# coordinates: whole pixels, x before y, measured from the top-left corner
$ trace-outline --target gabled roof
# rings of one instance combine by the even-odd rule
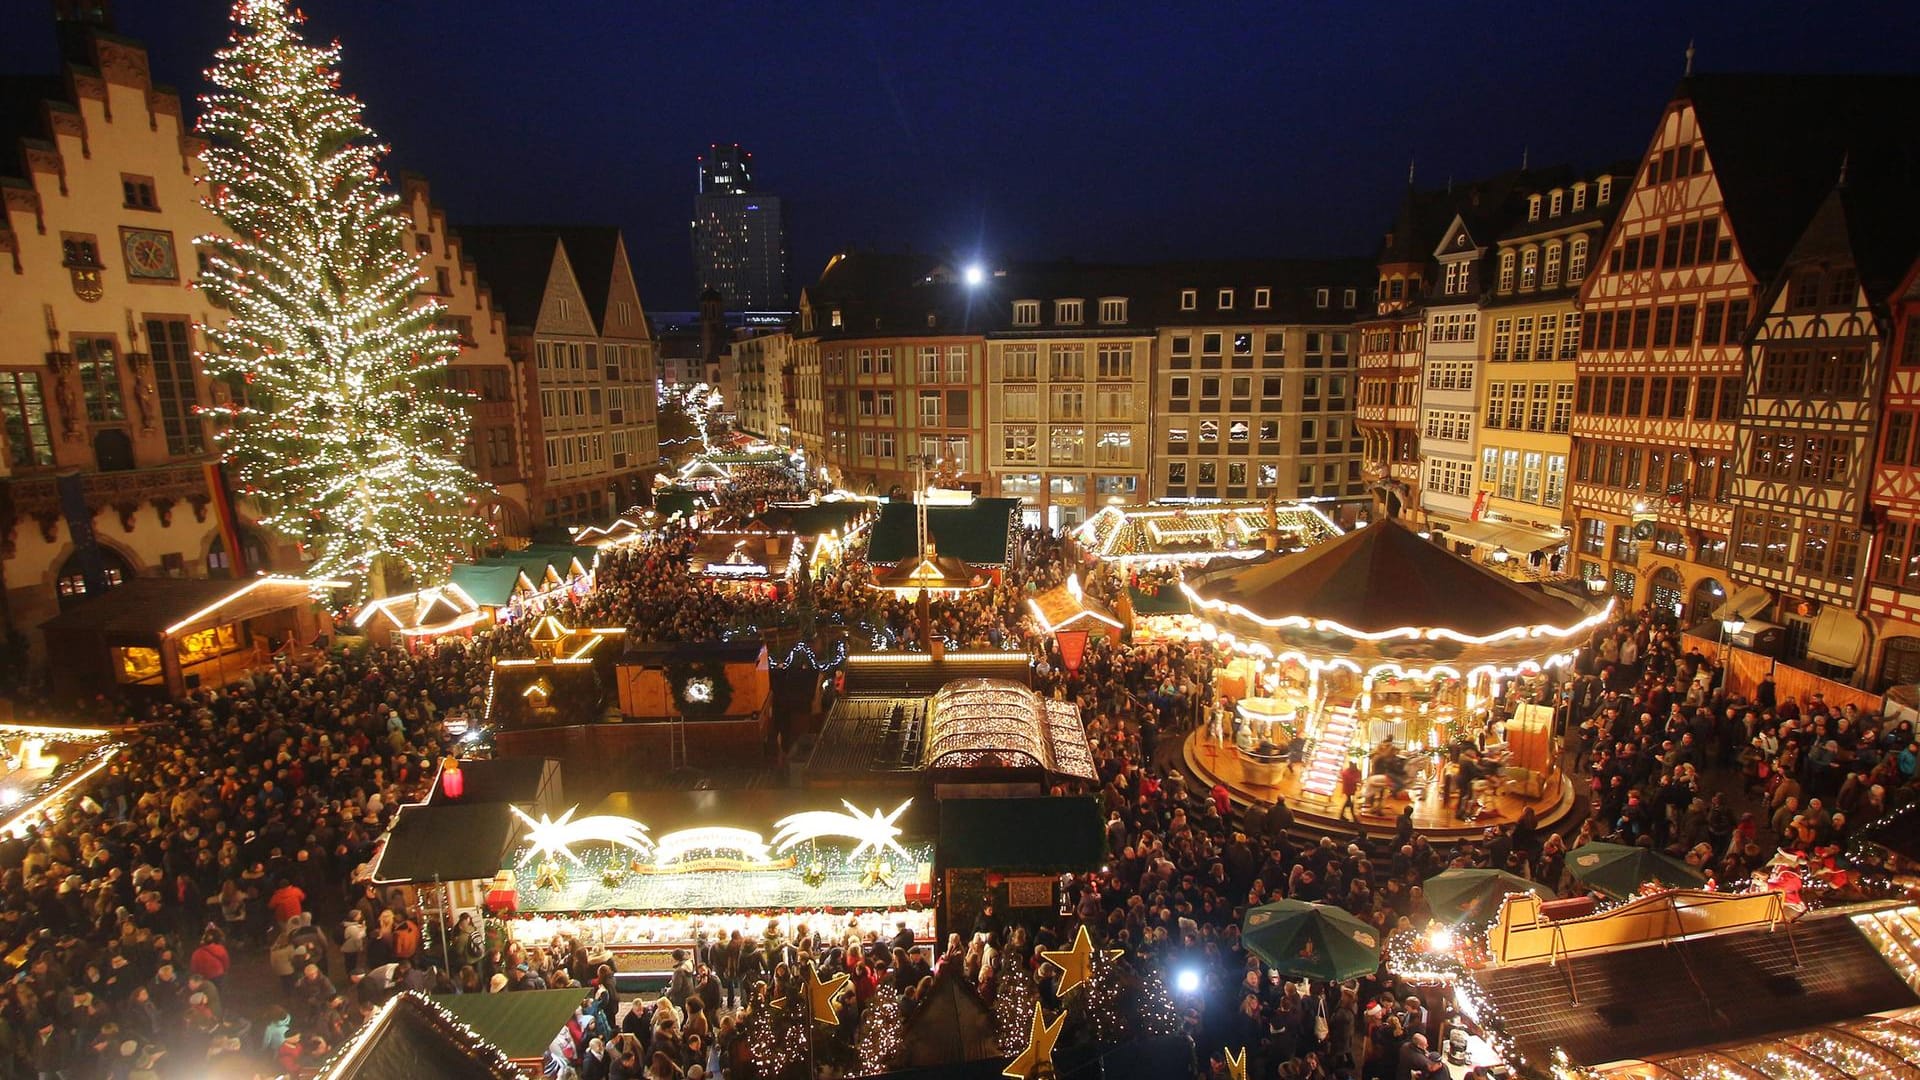
[[[1692,76],[1681,83],[1675,99],[1692,103],[1742,257],[1759,278],[1770,281],[1778,272],[1808,221],[1838,180],[1843,157],[1849,161],[1850,176],[1856,168],[1905,176],[1909,191],[1920,176],[1920,125],[1912,124],[1911,103],[1920,97],[1920,75],[1819,75],[1709,74]]]
[[[392,1078],[432,1076],[441,1080],[518,1080],[524,1075],[501,1050],[429,998],[411,991],[391,999],[319,1069],[315,1080],[388,1080]],[[578,1003],[577,993],[557,992],[568,998],[565,1012],[546,1035],[549,1041]],[[536,992],[518,994],[470,995],[479,998],[514,998],[535,996]]]
[[[539,319],[558,240],[553,234],[498,227],[463,226],[449,231],[459,240],[463,255],[473,260],[480,276],[488,285],[496,309],[503,313],[509,326],[519,330],[531,330]]]
[[[492,225],[459,227],[454,232],[492,290],[497,307],[505,313],[510,327],[530,329],[538,318],[547,288],[555,245],[564,250],[595,328],[604,331],[615,265],[621,253],[621,231],[615,226]]]

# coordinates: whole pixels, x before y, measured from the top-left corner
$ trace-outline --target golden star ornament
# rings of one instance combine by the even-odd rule
[[[1078,928],[1073,947],[1067,950],[1041,950],[1042,959],[1058,968],[1062,974],[1056,993],[1063,996],[1087,980],[1095,952],[1087,927],[1083,925]],[[1116,960],[1123,954],[1121,949],[1105,950],[1106,958]]]
[[[1043,1021],[1044,1007],[1036,1003],[1033,1015],[1030,1042],[1003,1071],[1003,1076],[1023,1080],[1033,1080],[1053,1074],[1052,1057],[1066,1017],[1064,1008],[1049,1024]]]
[[[851,978],[846,972],[837,972],[827,979],[821,979],[816,968],[808,967],[807,993],[812,1019],[819,1023],[836,1026],[841,1023],[835,1007],[837,1000],[851,989]]]

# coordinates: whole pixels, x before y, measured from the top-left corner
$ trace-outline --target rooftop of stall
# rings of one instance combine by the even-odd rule
[[[555,759],[540,757],[505,757],[462,761],[463,789],[459,799],[449,799],[440,785],[436,784],[427,801],[431,806],[464,805],[479,803],[506,803],[514,805],[536,816],[543,812],[557,815],[564,811],[561,761]]]
[[[505,865],[520,828],[507,803],[463,800],[452,804],[411,804],[400,806],[371,868],[374,881],[386,884],[417,884],[491,879]]]
[[[518,1080],[528,1074],[519,1066],[529,1063],[537,1067],[542,1051],[579,1003],[578,991],[553,991],[539,1022],[553,1021],[540,1046],[516,1055],[493,1042],[488,1032],[461,1014],[461,1002],[468,1011],[535,1012],[535,1002],[494,1003],[498,999],[532,999],[547,996],[541,992],[429,998],[416,993],[400,993],[379,1008],[365,1027],[344,1042],[313,1076],[315,1080],[384,1080],[400,1076],[431,1076],[439,1080]]]
[[[578,988],[555,990],[519,991],[510,993],[437,995],[432,1000],[486,1042],[494,1046],[515,1062],[538,1062],[556,1034],[566,1025],[583,994]],[[401,1073],[410,1076],[426,1075],[422,1073]]]
[[[941,555],[957,558],[978,567],[991,568],[1006,566],[1011,556],[1013,530],[1021,504],[1017,498],[977,498],[964,505],[929,505],[926,509],[928,535]],[[920,554],[916,506],[908,500],[886,502],[870,532],[868,559],[873,564],[894,563]]]

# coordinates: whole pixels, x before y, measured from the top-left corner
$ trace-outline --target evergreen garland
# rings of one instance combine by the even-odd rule
[[[668,666],[667,673],[675,706],[682,715],[690,719],[699,719],[725,716],[731,703],[734,689],[727,677],[725,664],[716,658],[701,661],[673,663]],[[689,688],[703,681],[711,686],[703,701],[699,695],[689,696]]]

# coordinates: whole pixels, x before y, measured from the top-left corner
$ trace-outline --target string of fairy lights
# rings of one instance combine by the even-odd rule
[[[458,349],[455,332],[437,324],[445,310],[435,301],[415,302],[427,281],[403,241],[405,223],[380,162],[387,151],[361,119],[362,103],[338,91],[340,48],[308,45],[282,0],[241,0],[232,7],[234,30],[205,76],[215,89],[202,97],[197,130],[207,138],[204,204],[229,230],[195,239],[206,258],[197,284],[229,312],[225,325],[205,327],[211,349],[201,358],[209,376],[233,388],[232,401],[205,409],[216,419],[216,440],[243,493],[259,503],[263,526],[305,546],[312,578],[347,578],[362,586],[390,563],[415,581],[436,581],[486,533],[475,511],[484,488],[458,458],[468,433],[467,395],[446,386],[443,371]]]

